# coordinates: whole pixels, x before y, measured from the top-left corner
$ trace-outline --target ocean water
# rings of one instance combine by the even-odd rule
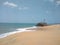
[[[0,23],[0,38],[2,38],[15,33],[20,32],[26,31],[27,28],[36,28],[33,26],[37,25],[33,23]],[[30,31],[29,29],[28,31]]]
[[[21,28],[25,28],[35,26],[35,24],[33,23],[0,23],[0,34],[9,32],[14,31],[16,31],[16,29]]]

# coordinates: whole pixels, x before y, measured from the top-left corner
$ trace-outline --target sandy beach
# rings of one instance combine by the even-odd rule
[[[60,45],[60,24],[55,25],[45,26],[38,29],[37,27],[36,31],[25,32],[19,33],[14,34],[7,37],[3,38],[0,39],[0,45]],[[30,30],[31,30],[31,29],[30,28]]]

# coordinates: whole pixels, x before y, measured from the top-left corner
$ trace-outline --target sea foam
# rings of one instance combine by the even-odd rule
[[[0,34],[0,38],[4,38],[10,35],[17,33],[23,32],[32,31],[36,31],[34,30],[27,30],[27,29],[38,28],[35,26],[31,27],[25,28],[19,28],[15,30],[17,31],[7,32],[9,33]]]

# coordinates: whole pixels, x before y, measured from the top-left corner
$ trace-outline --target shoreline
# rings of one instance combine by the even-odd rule
[[[57,27],[55,26],[57,25],[60,26],[59,24],[53,25],[52,25],[41,27],[33,26],[33,27],[21,28],[16,29],[16,31],[9,32],[1,34],[0,35],[0,39],[3,38],[7,37],[8,36],[13,35],[17,33],[28,32],[35,31],[42,30],[46,29],[45,30],[52,28],[52,26]],[[51,28],[48,28],[49,27]]]
[[[16,33],[19,33],[31,31],[36,31],[34,30],[27,30],[29,29],[36,28],[38,27],[34,26],[33,27],[21,28],[16,29],[16,31],[9,32],[1,34],[0,33],[0,38],[4,38],[10,35],[12,35]]]
[[[32,32],[28,31],[29,32],[16,33],[12,35],[8,36],[7,37],[2,39],[1,37],[0,41],[0,45],[60,45],[60,25],[53,25],[49,26],[46,26],[42,27],[39,29],[36,30],[38,31],[30,31]]]

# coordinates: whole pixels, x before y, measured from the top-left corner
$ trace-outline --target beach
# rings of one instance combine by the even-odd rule
[[[29,30],[37,30],[35,31],[27,31],[19,33],[16,33],[8,36],[4,38],[0,38],[0,45],[60,45],[60,24],[55,25],[46,26],[38,28],[33,29],[35,28],[31,29],[26,29]]]

